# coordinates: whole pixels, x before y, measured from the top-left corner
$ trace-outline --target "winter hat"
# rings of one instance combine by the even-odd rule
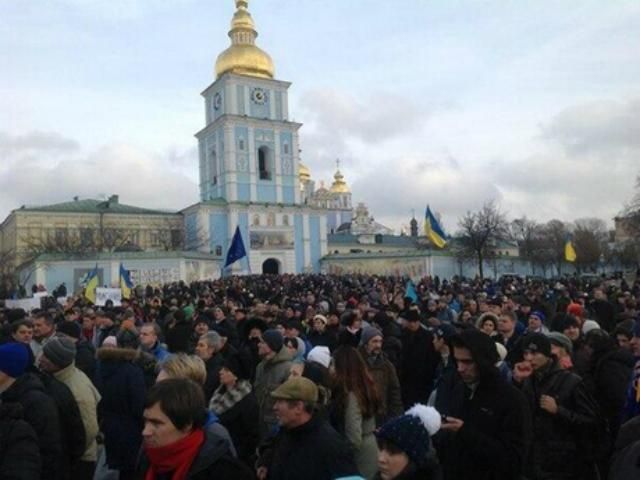
[[[441,427],[441,417],[438,411],[432,407],[428,407],[421,404],[416,404],[404,414],[389,421],[382,425],[375,433],[378,439],[386,440],[408,455],[410,460],[420,467],[426,460],[427,454],[430,448],[430,436],[434,435]]]
[[[561,347],[565,349],[567,353],[572,353],[573,345],[571,341],[567,336],[562,333],[558,332],[550,332],[547,336],[552,344]]]
[[[63,337],[53,337],[43,346],[43,355],[52,363],[60,368],[64,368],[70,365],[75,360],[76,352],[76,346],[69,338]]]
[[[80,325],[76,322],[62,321],[56,328],[56,332],[66,335],[75,339],[79,339],[81,335],[81,329]]]
[[[222,367],[228,370],[239,379],[249,379],[250,375],[242,359],[239,355],[229,355],[223,362]]]
[[[331,356],[329,348],[325,346],[317,346],[312,348],[307,356],[307,361],[317,363],[321,365],[326,368],[329,368],[331,359]]]
[[[533,353],[541,353],[549,358],[551,355],[551,343],[548,337],[541,333],[534,333],[523,337],[522,343],[522,347],[524,351],[529,351]]]
[[[273,329],[270,329],[265,331],[262,335],[262,339],[265,344],[274,352],[278,352],[282,349],[283,345],[283,337],[281,333],[277,330]]]
[[[313,317],[314,322],[315,320],[319,320],[325,325],[327,325],[328,321],[326,317],[323,315],[318,314]]]
[[[535,310],[530,313],[529,316],[534,316],[540,319],[541,322],[544,323],[546,319],[546,318],[545,314],[541,311],[539,310]]]
[[[594,320],[585,320],[585,321],[582,327],[582,331],[585,335],[591,331],[593,330],[600,329],[600,325]]]
[[[570,303],[567,308],[566,312],[571,315],[578,317],[582,317],[584,313],[584,309],[581,304],[575,303]]]
[[[413,309],[411,309],[403,315],[403,317],[406,321],[411,322],[419,322],[420,320],[420,316],[418,311]]]
[[[107,337],[106,337],[102,344],[102,346],[109,347],[117,347],[117,339],[115,336],[111,335]]]
[[[19,378],[25,371],[29,364],[29,354],[27,350],[27,346],[21,343],[8,343],[0,346],[0,371],[12,378]]]
[[[366,346],[370,340],[378,336],[383,337],[383,334],[376,328],[368,326],[370,327],[365,327],[362,331],[360,339],[360,345]]]
[[[456,335],[456,330],[454,326],[450,324],[444,323],[433,329],[433,333],[439,338],[448,341],[454,336]]]

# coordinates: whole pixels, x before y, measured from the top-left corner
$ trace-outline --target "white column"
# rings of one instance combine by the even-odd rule
[[[254,202],[257,200],[257,153],[255,147],[255,131],[253,127],[249,126],[248,131],[247,147],[249,154],[249,162],[250,184],[250,200]]]
[[[239,113],[237,107],[238,103],[237,102],[237,87],[234,83],[229,83],[225,86],[228,92],[228,96],[230,105],[227,105],[226,108],[225,113],[235,114],[237,115]]]
[[[309,214],[304,212],[303,217],[303,236],[304,252],[303,269],[305,269],[311,265],[311,256],[310,233],[310,227]]]
[[[280,145],[280,135],[281,131],[278,129],[274,131],[274,170],[276,190],[276,203],[282,203],[283,199],[282,182],[282,161]]]
[[[235,201],[238,199],[236,166],[236,156],[235,137],[233,127],[231,124],[225,124],[224,129],[224,137],[225,149],[224,154],[225,176],[225,194],[228,201]]]
[[[301,193],[300,189],[299,180],[299,164],[300,160],[299,153],[299,137],[297,132],[294,132],[292,136],[292,146],[291,144],[293,163],[293,171],[295,176],[294,189],[294,203],[298,204],[302,203]]]
[[[269,118],[271,119],[275,119],[276,117],[276,94],[275,90],[271,90],[269,91],[270,99],[269,105],[270,109],[270,113]]]
[[[282,92],[282,98],[283,108],[282,106],[283,114],[283,119],[288,122],[288,113],[289,115],[288,106],[288,93],[286,90]]]

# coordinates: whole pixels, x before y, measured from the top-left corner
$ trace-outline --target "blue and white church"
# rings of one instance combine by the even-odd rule
[[[302,125],[289,120],[288,89],[292,83],[274,79],[275,69],[271,57],[256,45],[257,32],[246,0],[237,0],[229,34],[231,45],[218,56],[215,67],[216,80],[202,92],[205,106],[205,127],[196,134],[199,146],[199,178],[200,202],[183,210],[187,248],[212,254],[223,261],[235,231],[239,226],[249,258],[233,264],[232,273],[299,273],[320,271],[320,259],[327,254],[328,210],[316,202],[309,202],[300,180],[299,131]]]

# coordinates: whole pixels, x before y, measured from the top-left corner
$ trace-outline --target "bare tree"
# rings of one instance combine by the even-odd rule
[[[456,255],[459,259],[466,258],[473,258],[477,261],[479,277],[483,279],[484,273],[483,264],[485,260],[491,257],[492,247],[499,241],[508,237],[508,226],[505,214],[501,212],[495,202],[491,201],[484,204],[480,210],[475,212],[468,211],[459,221],[460,232],[458,241],[459,245]]]
[[[541,226],[535,221],[524,216],[521,218],[515,219],[509,223],[509,238],[517,243],[521,257],[527,260],[531,263],[533,270],[534,260],[536,253],[536,249],[539,248],[539,242],[541,230]]]
[[[565,247],[567,239],[570,233],[569,225],[557,219],[553,219],[546,223],[541,231],[540,253],[539,251],[540,258],[548,259],[549,263],[556,267],[558,274],[561,274],[562,266],[565,261]]]
[[[575,221],[575,229],[573,233],[573,240],[577,255],[576,264],[580,269],[589,269],[595,272],[602,257],[603,260],[608,238],[608,234],[605,222],[603,220],[595,218],[583,218]]]

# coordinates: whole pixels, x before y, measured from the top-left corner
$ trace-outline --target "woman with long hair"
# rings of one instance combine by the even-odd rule
[[[377,462],[378,450],[374,434],[375,426],[375,417],[379,412],[381,405],[380,393],[368,371],[366,364],[357,350],[349,346],[341,346],[334,352],[332,373],[333,381],[333,390],[330,410],[332,422],[345,436],[352,446],[357,466],[362,476],[368,479],[372,479],[377,471]]]

